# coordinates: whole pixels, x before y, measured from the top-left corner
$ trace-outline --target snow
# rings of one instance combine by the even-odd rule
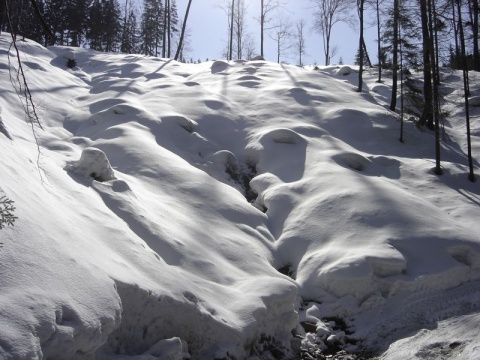
[[[480,303],[480,187],[467,179],[466,142],[459,74],[445,72],[446,109],[450,114],[444,125],[448,136],[442,143],[443,176],[434,175],[433,138],[429,131],[418,131],[412,122],[405,123],[405,143],[400,143],[398,117],[387,110],[389,82],[377,85],[375,72],[365,72],[365,92],[355,92],[358,75],[354,66],[332,66],[314,70],[260,60],[214,61],[198,64],[182,64],[171,60],[133,55],[100,53],[80,48],[52,47],[47,49],[31,41],[19,42],[22,59],[44,130],[34,128],[39,148],[8,74],[16,64],[8,65],[9,36],[0,35],[1,60],[0,145],[0,193],[15,201],[16,226],[0,229],[0,358],[9,359],[229,359],[295,358],[298,347],[324,350],[337,346],[350,351],[369,351],[386,359],[454,356],[474,360],[480,338],[478,330]],[[479,108],[472,105],[473,156],[477,174],[480,146],[478,124]],[[75,59],[76,67],[67,68],[67,59]],[[472,80],[472,94],[479,91]]]

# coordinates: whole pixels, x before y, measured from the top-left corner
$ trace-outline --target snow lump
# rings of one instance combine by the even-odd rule
[[[114,173],[106,154],[97,148],[89,147],[83,150],[80,159],[72,162],[65,167],[66,170],[86,178],[90,177],[101,182],[115,179]]]

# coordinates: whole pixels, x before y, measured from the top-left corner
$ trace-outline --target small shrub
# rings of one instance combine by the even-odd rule
[[[68,59],[67,62],[67,67],[71,69],[72,68],[76,66],[76,60],[74,59]]]

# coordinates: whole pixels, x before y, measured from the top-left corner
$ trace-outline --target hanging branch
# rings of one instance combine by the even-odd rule
[[[40,121],[33,99],[30,89],[27,82],[22,63],[19,48],[18,50],[16,36],[13,30],[13,25],[8,4],[8,1],[5,1],[7,22],[12,30],[11,33],[12,41],[9,48],[8,57],[10,81],[17,94],[24,109],[24,111],[30,124],[37,148],[37,166],[40,173],[40,177],[43,183],[43,177],[41,172],[40,159],[41,151],[35,125],[43,130],[43,127]],[[11,62],[11,54],[12,46],[15,51],[15,55],[18,65],[17,69]],[[15,75],[11,75],[14,71]]]

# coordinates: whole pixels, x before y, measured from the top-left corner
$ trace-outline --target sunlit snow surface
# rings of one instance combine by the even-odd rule
[[[348,350],[383,352],[386,359],[427,358],[429,354],[457,354],[466,359],[479,352],[480,266],[480,186],[467,180],[466,144],[459,74],[445,72],[449,117],[444,125],[448,136],[442,145],[443,177],[434,175],[433,133],[417,131],[411,122],[405,124],[404,144],[398,141],[400,125],[396,116],[386,110],[388,84],[375,84],[375,74],[366,73],[364,93],[356,93],[357,72],[347,67],[315,70],[260,61],[212,61],[196,65],[135,55],[104,54],[77,48],[57,47],[46,49],[32,42],[18,42],[23,66],[44,130],[36,129],[40,154],[21,103],[10,82],[11,71],[18,67],[7,33],[0,37],[1,122],[0,147],[0,193],[15,201],[16,226],[0,229],[0,359],[157,359],[294,358],[293,328],[305,347],[317,342],[318,349],[337,341]],[[472,107],[473,153],[477,160],[480,149],[479,107]],[[306,334],[299,324],[306,321],[316,326],[316,335]],[[348,329],[338,330],[332,320],[342,318]],[[65,59],[75,57],[77,66],[69,70]],[[472,81],[472,91],[478,96],[478,81]]]

